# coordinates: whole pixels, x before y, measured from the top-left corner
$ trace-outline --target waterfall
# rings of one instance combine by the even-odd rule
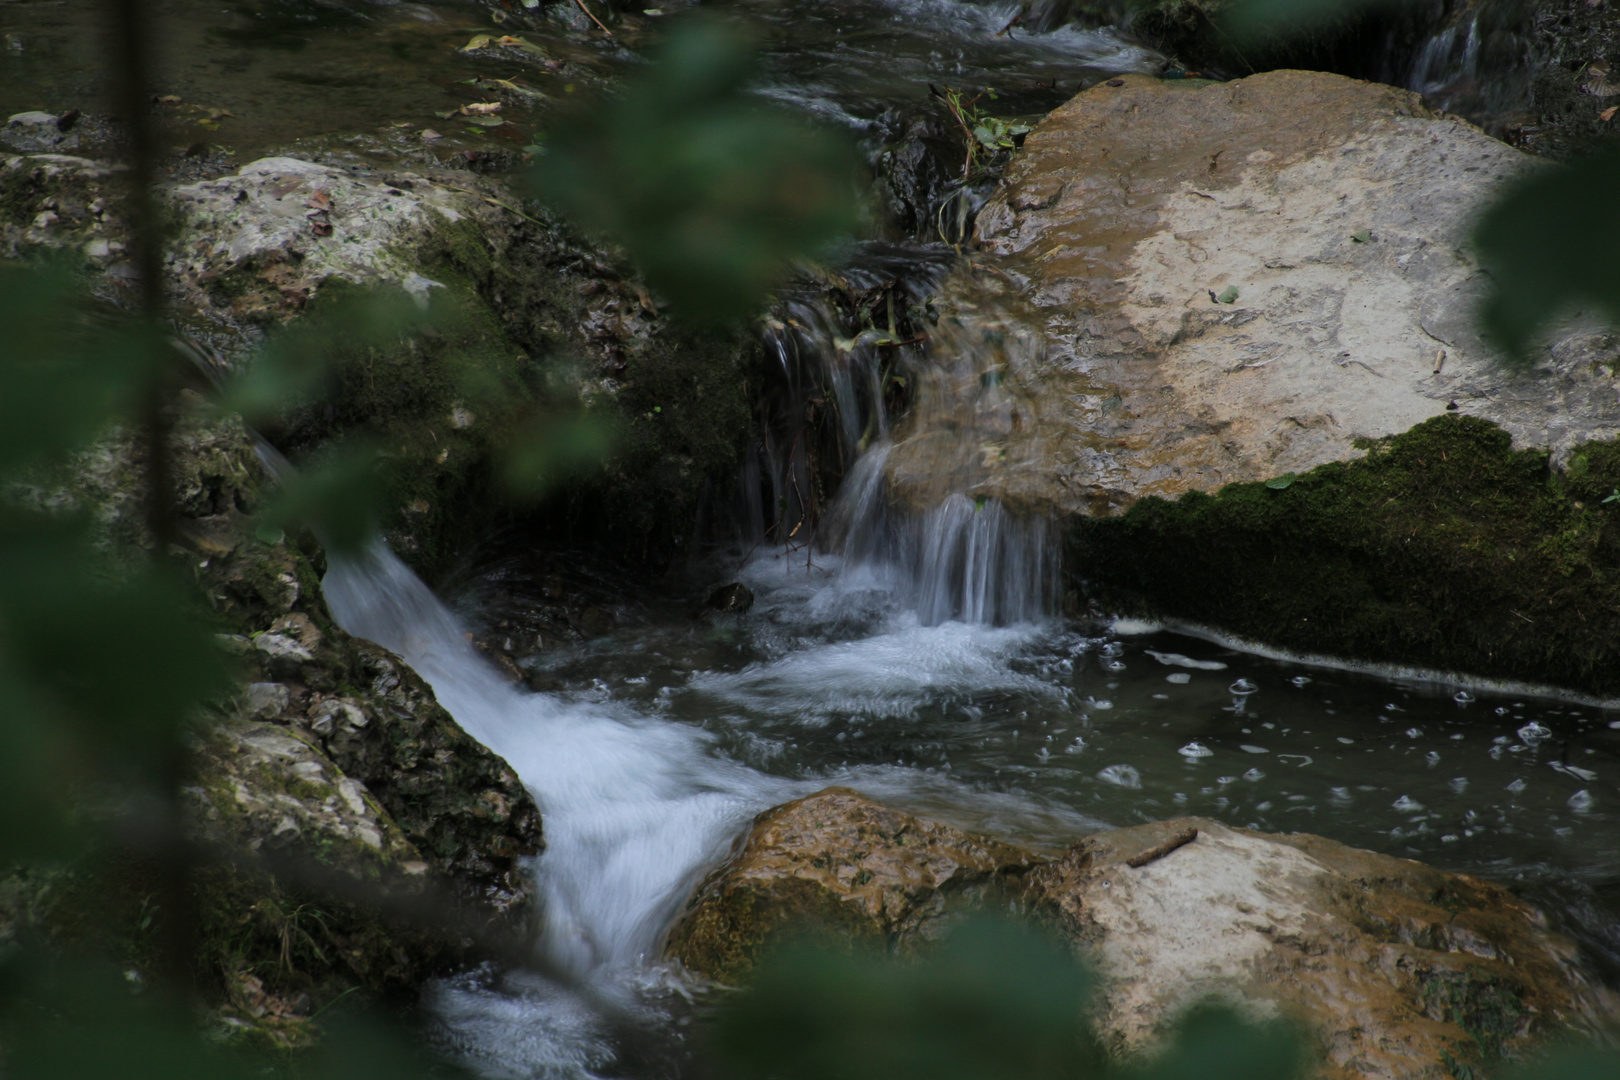
[[[740,538],[751,548],[768,541],[809,546],[840,555],[844,575],[881,575],[905,596],[925,626],[954,621],[1002,625],[1039,619],[1053,611],[1058,590],[1057,538],[1043,514],[1012,511],[998,494],[1000,478],[1043,465],[1003,451],[1035,409],[1014,387],[1039,358],[1040,341],[1021,328],[1000,297],[959,279],[952,282],[953,310],[933,308],[947,274],[938,249],[923,249],[933,260],[907,252],[909,271],[898,268],[892,251],[787,300],[768,323],[765,341],[777,378],[761,405],[747,459],[739,474]],[[817,495],[834,481],[838,490],[823,516]],[[905,491],[897,491],[895,465],[904,458]]]
[[[753,813],[790,796],[794,786],[713,756],[709,737],[698,729],[521,691],[508,685],[470,646],[457,619],[401,561],[379,543],[356,558],[334,558],[323,584],[328,606],[341,627],[398,653],[431,684],[439,700],[469,733],[509,762],[533,794],[542,813],[547,846],[538,880],[543,928],[539,949],[551,965],[579,978],[644,965],[655,957],[660,937],[701,870],[719,860]]]

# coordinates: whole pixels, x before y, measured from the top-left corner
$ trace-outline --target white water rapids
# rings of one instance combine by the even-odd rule
[[[541,957],[620,1009],[639,1009],[665,974],[657,966],[661,937],[701,874],[721,860],[758,811],[838,782],[855,782],[878,797],[958,786],[918,769],[869,767],[813,780],[779,779],[716,753],[714,736],[698,727],[640,713],[629,706],[527,692],[510,685],[474,651],[454,614],[380,542],[358,559],[334,560],[323,585],[328,604],[339,625],[398,653],[431,684],[439,700],[469,733],[508,761],[533,794],[542,813],[546,848],[537,865]],[[1047,585],[1029,578],[1052,570],[1044,530],[1019,524],[997,506],[949,505],[919,522],[894,521],[879,509],[877,485],[850,485],[856,497],[874,501],[852,509],[852,544],[867,552],[840,574],[838,557],[824,557],[813,578],[798,560],[759,556],[743,575],[799,622],[868,620],[872,632],[856,641],[834,641],[732,674],[696,674],[693,681],[718,700],[746,701],[759,696],[799,699],[808,722],[827,709],[902,713],[954,684],[969,692],[999,685],[1040,693],[1039,681],[1008,671],[1005,660],[1037,630],[1034,624],[995,628],[981,620],[1038,617]],[[577,997],[529,976],[505,974],[493,985],[476,977],[439,986],[433,1004],[452,1050],[490,1076],[578,1075],[607,1069],[615,1055],[605,1032]],[[973,792],[939,793],[942,801],[975,802]],[[890,531],[877,542],[866,532],[880,523]]]

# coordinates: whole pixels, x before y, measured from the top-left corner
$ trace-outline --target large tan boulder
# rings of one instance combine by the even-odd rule
[[[725,982],[746,975],[765,952],[784,939],[812,932],[846,947],[869,947],[905,953],[938,932],[948,909],[982,904],[988,896],[1016,893],[1022,875],[1041,860],[1028,851],[885,807],[845,788],[832,788],[759,814],[741,849],[699,887],[669,935],[667,953],[692,970]]]
[[[1206,819],[1172,819],[1099,834],[1078,843],[1061,859],[1029,874],[1031,900],[1095,958],[1104,976],[1104,992],[1096,1010],[1097,1034],[1113,1052],[1128,1054],[1151,1047],[1189,1005],[1214,996],[1259,1017],[1286,1015],[1304,1023],[1319,1045],[1324,1078],[1443,1079],[1481,1070],[1566,1030],[1593,1031],[1620,1023],[1620,1001],[1609,991],[1589,983],[1572,944],[1549,931],[1542,915],[1498,886],[1306,834],[1277,835],[1230,828]],[[1191,828],[1197,839],[1137,868],[1126,861]]]
[[[667,953],[695,971],[727,983],[746,976],[775,943],[810,933],[838,948],[916,955],[948,927],[950,913],[969,908],[1022,912],[1056,928],[1103,976],[1091,1019],[1103,1047],[1120,1058],[1152,1053],[1190,1006],[1214,998],[1256,1018],[1289,1017],[1313,1034],[1327,1080],[1448,1080],[1485,1069],[1563,1033],[1614,1030],[1620,1023],[1620,998],[1589,979],[1574,945],[1550,931],[1543,915],[1494,884],[1303,834],[1262,834],[1189,817],[1093,834],[1054,860],[882,806],[848,789],[833,788],[761,814],[734,856],[699,887],[670,934]],[[1166,853],[1166,839],[1196,836]]]
[[[1467,241],[1475,216],[1502,184],[1536,166],[1536,161],[1455,117],[1434,113],[1409,92],[1323,73],[1276,71],[1222,84],[1191,85],[1130,75],[1083,92],[1037,125],[977,222],[975,269],[948,289],[944,302],[980,322],[1011,310],[1012,318],[984,330],[1002,344],[978,373],[987,423],[967,440],[980,467],[969,490],[1044,510],[1110,513],[1142,495],[1207,490],[1357,456],[1356,439],[1394,434],[1448,410],[1495,420],[1520,443],[1563,451],[1578,442],[1620,433],[1612,339],[1590,321],[1569,320],[1548,338],[1528,373],[1503,369],[1475,330],[1474,313],[1486,282]],[[939,455],[939,432],[924,423],[911,432],[916,459]],[[916,474],[903,441],[891,462],[899,486]]]

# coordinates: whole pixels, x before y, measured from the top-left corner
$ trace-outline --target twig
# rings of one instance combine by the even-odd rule
[[[606,34],[611,37],[613,36],[612,32],[597,18],[586,5],[584,0],[574,0],[580,8],[590,19],[594,24]]]
[[[1126,860],[1126,865],[1133,868],[1140,868],[1162,858],[1196,839],[1199,831],[1195,828],[1189,828],[1172,836],[1166,840]]]

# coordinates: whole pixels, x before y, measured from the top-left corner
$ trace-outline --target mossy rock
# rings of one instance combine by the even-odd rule
[[[1367,446],[1365,459],[1326,464],[1293,479],[1228,485],[1212,496],[1191,491],[1174,501],[1144,497],[1118,518],[1077,520],[1069,538],[1070,566],[1101,604],[1192,622],[1295,651],[1542,683],[1600,695],[1620,693],[1620,500],[1605,502],[1620,486],[1620,443],[1596,441],[1577,448],[1564,471],[1553,469],[1545,451],[1512,449],[1509,434],[1485,420],[1447,415]]]

